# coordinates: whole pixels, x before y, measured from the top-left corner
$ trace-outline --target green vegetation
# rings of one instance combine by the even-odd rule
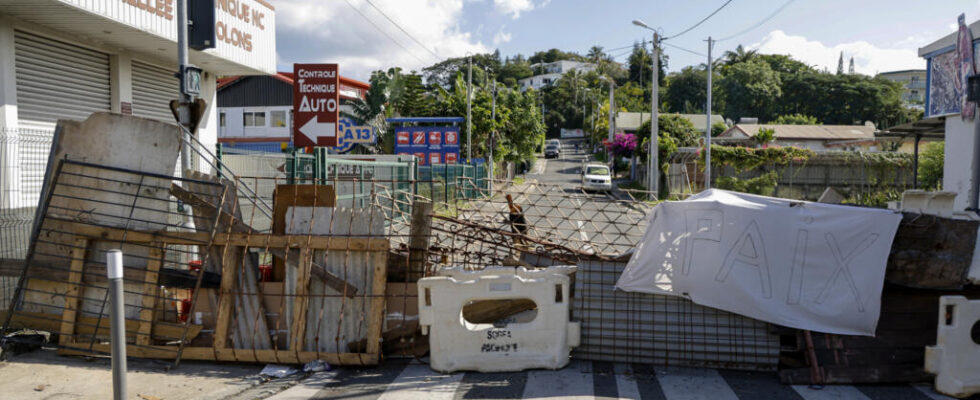
[[[921,152],[920,157],[918,174],[919,186],[928,190],[941,190],[942,186],[944,162],[944,142],[931,142],[926,144],[925,149]]]
[[[721,122],[717,122],[711,125],[711,133],[712,137],[715,137],[726,131],[728,127],[725,123]]]
[[[717,178],[714,183],[714,187],[739,192],[769,196],[773,194],[777,184],[778,176],[777,172],[770,172],[753,178],[745,179],[740,179],[736,177],[730,177],[726,176]]]
[[[764,147],[775,140],[775,133],[774,129],[770,128],[760,128],[755,136],[753,136],[753,140],[759,145]]]
[[[778,116],[773,123],[776,124],[801,125],[818,125],[819,121],[815,117],[796,113],[793,114],[783,115]]]

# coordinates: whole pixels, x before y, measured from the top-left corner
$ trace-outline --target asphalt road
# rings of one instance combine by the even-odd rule
[[[537,165],[525,176],[528,182],[536,181],[541,184],[525,189],[516,186],[513,193],[516,201],[524,208],[528,221],[533,228],[532,234],[539,238],[567,245],[574,248],[587,251],[597,251],[604,254],[620,254],[632,248],[642,237],[646,223],[645,216],[649,209],[644,205],[619,200],[615,192],[603,193],[592,193],[582,192],[580,184],[582,162],[589,159],[584,141],[579,150],[575,150],[574,141],[564,139],[560,158],[538,160],[543,166]]]

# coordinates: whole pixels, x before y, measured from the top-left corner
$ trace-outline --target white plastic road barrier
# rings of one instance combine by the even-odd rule
[[[941,296],[936,346],[926,346],[925,359],[925,371],[936,374],[935,387],[937,391],[954,397],[963,398],[980,392],[980,330],[980,300],[969,300],[963,296]]]
[[[466,371],[494,372],[517,371],[534,368],[559,369],[568,364],[571,348],[579,345],[580,325],[570,321],[570,279],[568,275],[576,270],[574,266],[553,266],[546,269],[530,271],[524,268],[491,267],[481,271],[465,271],[460,268],[443,270],[439,276],[424,278],[418,281],[419,319],[423,332],[429,334],[430,348],[430,368],[441,372]],[[531,299],[536,305],[536,312],[529,311],[517,316],[493,323],[470,323],[463,318],[463,307],[473,301]]]

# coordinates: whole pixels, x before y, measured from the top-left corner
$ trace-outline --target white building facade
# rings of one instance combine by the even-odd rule
[[[519,80],[518,82],[522,91],[532,88],[539,90],[543,87],[551,85],[559,79],[564,74],[574,70],[582,73],[595,70],[596,66],[595,64],[581,62],[568,60],[562,60],[549,63],[540,63],[531,65],[531,69],[535,71],[543,71],[544,73]]]
[[[47,149],[34,154],[17,147],[28,136],[50,141],[57,119],[83,120],[94,112],[112,112],[174,122],[168,102],[178,98],[176,2],[172,0],[0,0],[0,125],[4,145],[0,168],[0,208],[29,207],[36,204],[40,187],[29,187],[37,171],[25,167],[40,162],[42,175]],[[216,77],[220,75],[275,73],[275,9],[263,0],[215,0],[216,47],[205,51],[189,50],[189,61],[203,69],[200,97],[207,102],[208,107],[199,127],[197,140],[212,147],[218,139],[218,116],[216,104]]]

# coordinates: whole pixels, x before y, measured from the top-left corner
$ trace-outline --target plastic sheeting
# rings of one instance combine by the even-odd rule
[[[790,327],[828,333],[873,336],[879,316],[886,261],[902,215],[893,211],[787,200],[712,189],[693,196],[686,201],[661,203],[651,212],[646,233],[616,285],[620,290],[687,297],[695,303]]]

